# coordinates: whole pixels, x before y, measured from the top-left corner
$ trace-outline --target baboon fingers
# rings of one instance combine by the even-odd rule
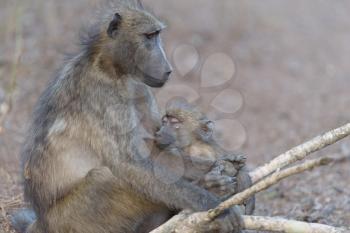
[[[204,181],[204,187],[208,189],[217,187],[221,189],[232,189],[226,187],[231,187],[232,185],[236,186],[237,182],[237,180],[235,177],[223,176],[212,176],[214,177],[210,177]]]
[[[216,226],[219,227],[221,233],[222,232],[239,233],[241,230],[242,221],[241,216],[239,213],[239,212],[236,207],[232,207],[232,208],[228,210],[223,214],[214,220],[213,222],[216,222]]]
[[[234,155],[227,155],[222,157],[221,160],[227,161],[233,163],[244,163],[244,165],[247,159],[245,155],[236,155],[232,154]]]
[[[206,177],[205,175],[204,181],[208,183],[217,183],[219,185],[223,185],[236,182],[238,178],[224,175],[207,175]]]
[[[232,194],[235,193],[236,189],[236,183],[231,183],[233,184],[229,184],[224,186],[220,186],[220,191],[225,192],[222,194],[228,194],[228,193]]]
[[[215,174],[219,175],[224,171],[225,167],[223,164],[221,164],[219,165],[214,167],[209,174]]]

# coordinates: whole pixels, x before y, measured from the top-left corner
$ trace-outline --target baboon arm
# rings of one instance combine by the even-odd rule
[[[147,168],[150,166],[140,166],[127,163],[119,163],[117,167],[113,170],[114,176],[119,178],[117,182],[124,182],[128,184],[130,188],[141,194],[141,196],[145,196],[150,200],[156,203],[162,203],[171,208],[180,209],[187,209],[189,208],[196,211],[207,210],[214,207],[219,204],[220,200],[215,196],[204,189],[186,180],[182,177],[173,182],[168,182],[160,180],[155,174],[155,173]],[[157,169],[154,166],[153,169]]]
[[[184,156],[182,156],[183,161],[184,165],[184,178],[186,178],[186,180],[192,180],[190,181],[198,180],[202,178],[208,173],[209,173],[214,166],[216,161],[214,160],[203,159],[198,157]]]
[[[163,166],[170,170],[182,172],[183,178],[189,181],[195,181],[199,180],[204,177],[208,173],[209,173],[216,163],[216,161],[198,157],[195,157],[179,153],[178,151],[173,151],[163,150],[161,151],[157,150],[152,152],[152,160],[155,161],[161,160]]]

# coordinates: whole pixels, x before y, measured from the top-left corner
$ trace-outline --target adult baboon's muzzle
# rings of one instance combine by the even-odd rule
[[[154,88],[158,88],[163,87],[168,80],[168,78],[164,79],[166,78],[161,79],[157,79],[150,76],[146,76],[144,79],[144,83],[149,86]]]
[[[164,85],[169,79],[170,75],[172,72],[172,67],[167,58],[164,51],[160,46],[157,50],[153,51],[152,55],[144,59],[143,65],[139,65],[139,69],[143,72],[144,76],[144,83],[152,87],[158,88],[164,86]]]
[[[144,80],[145,84],[151,87],[158,88],[163,87],[167,81],[168,81],[170,76],[172,72],[172,70],[169,70],[163,74],[161,78],[156,78],[150,75],[145,74]]]

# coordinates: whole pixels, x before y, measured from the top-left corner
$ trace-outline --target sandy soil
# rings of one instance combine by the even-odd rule
[[[169,26],[164,35],[164,44],[175,69],[172,80],[164,90],[157,92],[161,106],[171,95],[185,95],[191,100],[195,101],[217,121],[218,136],[226,147],[242,151],[248,155],[249,166],[253,168],[294,146],[318,134],[346,123],[350,118],[349,72],[350,48],[350,22],[349,18],[350,2],[318,0],[311,1],[259,0],[214,1],[208,0],[144,0]],[[11,97],[12,101],[10,112],[4,116],[0,115],[0,232],[11,232],[7,220],[9,212],[22,204],[20,180],[19,152],[33,107],[38,96],[61,63],[65,53],[75,52],[79,28],[91,21],[93,10],[97,0],[26,0],[0,0],[0,112],[5,111],[7,97]],[[258,195],[256,215],[284,216],[312,222],[326,223],[337,226],[350,225],[350,171],[350,160],[294,177]],[[315,155],[350,155],[350,141],[347,139]]]

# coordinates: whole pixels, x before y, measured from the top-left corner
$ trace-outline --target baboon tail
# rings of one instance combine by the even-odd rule
[[[11,218],[11,221],[12,225],[17,232],[21,233],[25,233],[28,227],[36,220],[36,216],[35,212],[31,209],[21,209],[13,214]]]

